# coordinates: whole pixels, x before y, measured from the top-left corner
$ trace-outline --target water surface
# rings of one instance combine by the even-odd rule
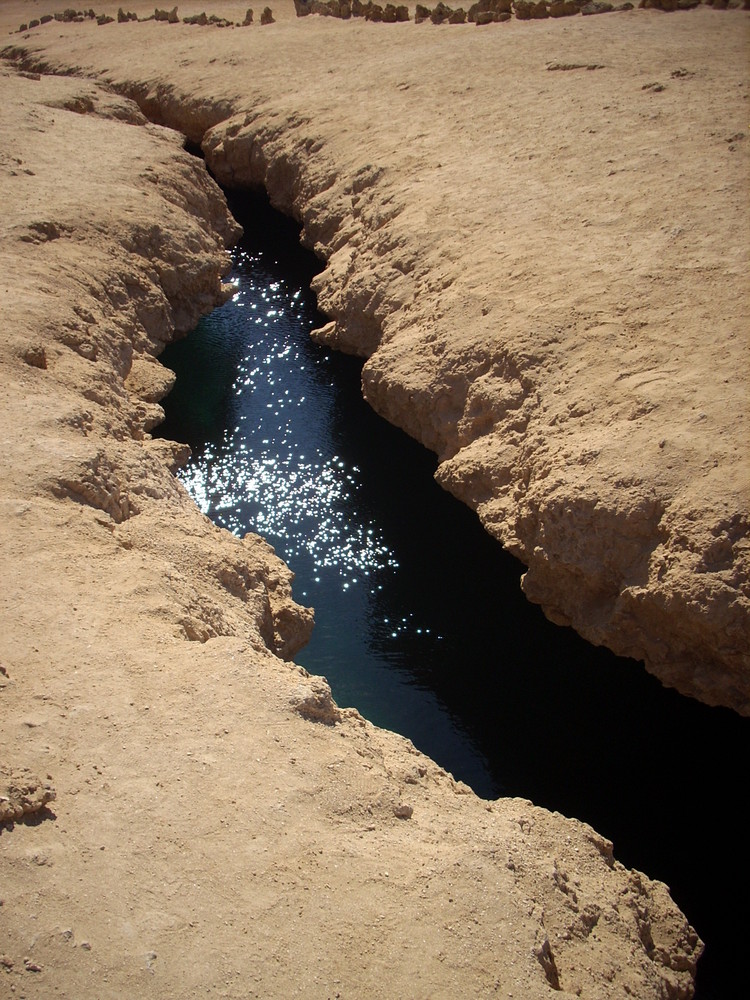
[[[586,644],[573,631],[552,626],[522,595],[518,580],[524,568],[487,536],[473,514],[434,484],[435,457],[375,416],[360,396],[358,360],[329,352],[309,341],[308,330],[323,323],[308,285],[318,263],[298,247],[296,228],[256,199],[234,206],[247,235],[235,252],[235,297],[161,357],[179,373],[161,432],[193,446],[193,460],[179,475],[202,509],[219,524],[240,535],[251,529],[264,535],[296,573],[294,598],[317,609],[312,642],[295,659],[312,672],[327,676],[339,705],[353,705],[374,722],[399,732],[482,796],[517,795],[588,822],[613,841],[618,859],[670,884],[674,897],[708,943],[696,994],[705,1000],[727,996],[743,972],[735,943],[739,931],[725,903],[749,887],[743,861],[730,849],[747,841],[740,815],[750,747],[748,722],[725,710],[713,710],[664,689],[638,665]]]

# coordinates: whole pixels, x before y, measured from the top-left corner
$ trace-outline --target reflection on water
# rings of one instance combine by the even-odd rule
[[[190,441],[194,458],[178,475],[205,514],[239,536],[250,530],[263,534],[295,572],[295,598],[316,608],[316,625],[311,643],[295,658],[300,664],[327,677],[340,704],[355,706],[374,722],[402,733],[481,794],[492,796],[503,790],[486,759],[479,740],[434,688],[431,675],[443,662],[436,646],[444,641],[438,605],[428,597],[436,581],[445,594],[455,588],[433,533],[455,532],[455,528],[423,506],[425,490],[438,496],[438,506],[459,507],[431,480],[435,461],[412,441],[377,418],[360,397],[359,361],[335,354],[312,343],[308,331],[321,321],[309,288],[311,268],[287,270],[282,246],[276,254],[245,239],[234,253],[234,297],[204,320],[187,340],[174,346],[161,358],[178,372],[177,386],[169,397],[163,434]],[[495,547],[463,509],[482,547]],[[394,503],[391,476],[399,476],[401,494]],[[413,566],[400,567],[402,552]]]
[[[231,379],[231,399],[222,414],[230,422],[217,441],[207,440],[182,479],[203,511],[232,531],[242,535],[250,525],[273,542],[291,565],[304,565],[315,583],[321,583],[321,573],[333,570],[343,590],[367,580],[373,572],[397,565],[374,518],[363,521],[350,516],[356,508],[355,495],[361,486],[360,468],[337,455],[329,417],[336,400],[328,356],[305,339],[300,341],[299,330],[308,330],[314,314],[308,297],[271,279],[258,256],[239,249],[235,256],[236,290],[230,305],[204,322],[199,335],[208,354],[225,354],[227,334],[236,345],[237,359]]]
[[[741,969],[725,899],[748,880],[735,866],[725,844],[745,839],[739,806],[748,762],[748,720],[691,702],[663,689],[638,666],[586,644],[570,631],[554,627],[520,594],[520,566],[487,536],[472,513],[444,493],[433,481],[434,458],[400,432],[378,419],[360,398],[358,360],[325,351],[308,340],[308,329],[322,322],[308,287],[316,262],[298,249],[296,229],[254,200],[248,234],[235,253],[235,297],[161,358],[179,373],[162,433],[191,444],[195,455],[180,477],[205,513],[233,532],[260,531],[295,571],[295,598],[316,608],[314,638],[295,659],[311,671],[328,677],[338,703],[355,706],[372,721],[402,733],[481,795],[515,794],[585,820],[614,841],[618,859],[667,882],[709,946],[701,968],[699,998],[722,997]]]

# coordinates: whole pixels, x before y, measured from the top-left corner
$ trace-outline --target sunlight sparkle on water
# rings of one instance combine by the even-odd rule
[[[310,360],[288,329],[289,312],[300,308],[298,291],[292,295],[277,281],[263,287],[241,286],[232,297],[234,309],[248,296],[264,301],[265,315],[257,313],[247,338],[247,351],[231,389],[239,419],[233,430],[226,430],[221,445],[207,445],[180,474],[180,478],[203,512],[239,536],[253,529],[264,535],[291,566],[301,554],[313,559],[316,574],[323,571],[338,573],[343,590],[348,590],[373,572],[398,566],[376,525],[352,519],[350,499],[360,487],[359,470],[325,448],[329,440],[326,427],[320,424],[320,400],[311,395],[309,378],[300,378]],[[283,413],[291,408],[303,408],[310,433],[305,443]],[[318,396],[331,390],[323,373],[319,380]],[[321,351],[313,362],[325,372],[326,356]]]

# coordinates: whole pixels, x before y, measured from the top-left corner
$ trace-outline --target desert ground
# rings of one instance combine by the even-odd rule
[[[238,236],[221,192],[184,142],[200,145],[212,174],[226,187],[265,187],[274,204],[303,223],[303,239],[327,264],[314,286],[329,323],[314,334],[322,343],[366,357],[362,391],[377,411],[438,454],[438,477],[527,568],[522,587],[551,619],[635,659],[683,694],[749,714],[748,457],[748,17],[742,9],[645,10],[486,24],[388,23],[296,14],[291,1],[273,5],[274,23],[244,25],[246,3],[180,4],[179,16],[216,11],[233,27],[150,21],[91,20],[28,24],[57,10],[52,3],[0,3],[0,202],[1,540],[0,735],[0,981],[14,996],[439,997],[689,997],[702,944],[662,884],[624,868],[592,828],[515,798],[484,802],[401,738],[334,704],[326,683],[293,664],[313,625],[313,611],[296,604],[290,572],[258,535],[236,538],[206,520],[172,475],[186,449],[152,437],[171,378],[157,355],[225,297],[226,249]]]

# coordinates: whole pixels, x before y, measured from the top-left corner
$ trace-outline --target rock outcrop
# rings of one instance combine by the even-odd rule
[[[15,771],[0,762],[0,824],[21,820],[26,816],[38,813],[49,803],[55,800],[56,792],[50,783],[32,774],[26,769]]]
[[[724,67],[690,76],[655,82],[651,70],[665,59],[642,15],[619,20],[618,36],[598,17],[566,44],[596,57],[571,61],[603,67],[593,82],[578,74],[550,92],[542,114],[522,87],[510,103],[495,78],[507,79],[507,92],[522,69],[524,35],[500,66],[468,39],[453,42],[450,60],[472,60],[480,67],[480,92],[423,93],[416,70],[429,77],[431,56],[407,39],[375,40],[365,65],[332,37],[342,86],[330,93],[324,82],[293,83],[271,55],[262,83],[250,71],[245,84],[262,104],[274,80],[283,110],[262,112],[216,78],[211,99],[196,92],[188,65],[148,84],[107,49],[108,77],[150,116],[202,143],[212,170],[226,186],[265,186],[277,206],[303,220],[305,239],[328,263],[315,285],[321,307],[332,319],[316,336],[333,347],[365,356],[363,392],[378,411],[438,454],[438,481],[476,510],[488,530],[529,567],[522,586],[550,618],[619,653],[641,659],[663,682],[706,702],[750,713],[750,559],[748,543],[747,366],[743,348],[743,166],[748,150],[739,111],[721,136],[704,108],[720,106],[737,75],[734,27],[705,9],[677,22],[674,61],[699,63],[691,39],[708,30],[729,53]],[[339,122],[362,102],[368,103],[367,143],[362,148],[339,144]],[[421,126],[409,125],[396,145],[389,106],[402,107],[406,122],[418,96]],[[409,79],[395,67],[385,79],[378,60],[394,47],[408,49]],[[678,132],[669,147],[647,123],[668,110]],[[34,38],[16,52],[33,70],[35,48],[54,58],[55,44]],[[608,167],[608,179],[586,175],[582,147]],[[585,139],[576,147],[559,139],[560,116]],[[727,178],[712,210],[704,197],[717,173]],[[603,85],[629,95],[598,108]],[[623,53],[630,44],[642,53],[637,75]],[[544,90],[546,62],[524,76]],[[687,99],[698,119],[680,114]],[[88,52],[91,73],[102,62]],[[371,98],[386,87],[388,101]]]
[[[310,996],[480,996],[498,989],[538,1000],[551,994],[603,998],[689,997],[701,943],[662,885],[619,865],[608,842],[587,826],[514,799],[483,802],[403,740],[334,705],[326,684],[287,662],[309,631],[311,614],[292,601],[289,572],[261,539],[232,537],[202,516],[170,474],[181,448],[150,437],[169,380],[155,361],[161,347],[224,298],[225,248],[238,232],[201,162],[183,152],[181,136],[149,123],[110,90],[67,76],[2,73],[4,129],[15,141],[0,170],[5,226],[0,243],[4,329],[0,353],[0,413],[5,433],[0,481],[4,619],[0,642],[4,720],[0,752],[15,768],[52,775],[57,795],[54,821],[3,831],[3,975],[22,977],[26,996],[100,996],[103,981],[114,995],[196,995],[235,980],[243,995],[286,997],[303,985]],[[216,167],[238,172],[246,160],[279,200],[306,176],[273,145],[289,137],[288,120],[252,147],[244,118],[216,128],[204,143]],[[379,171],[367,167],[346,182],[360,221],[382,211]],[[185,97],[161,84],[141,94],[144,108]],[[183,100],[183,113],[195,121],[222,111]],[[321,215],[307,217],[308,239],[326,228],[320,200]],[[521,382],[506,394],[509,409],[525,398]],[[376,311],[369,310],[370,334],[382,333]]]

